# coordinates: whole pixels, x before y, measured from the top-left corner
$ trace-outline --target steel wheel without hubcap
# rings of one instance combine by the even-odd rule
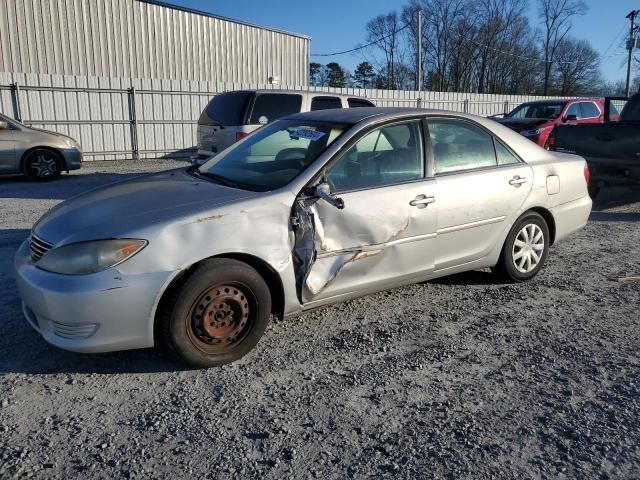
[[[255,297],[248,287],[238,284],[224,284],[209,289],[200,295],[193,305],[188,320],[188,335],[194,346],[206,354],[216,354],[223,353],[231,349],[236,343],[241,342],[251,327],[252,309],[255,309]]]
[[[156,327],[157,341],[170,352],[195,367],[208,367],[222,365],[239,359],[255,347],[268,325],[271,313],[271,292],[263,277],[252,267],[238,260],[226,258],[215,258],[202,261],[171,289],[163,299]]]
[[[518,233],[515,239],[512,250],[512,258],[515,268],[522,273],[529,273],[536,269],[542,257],[545,247],[545,243],[544,234],[541,228],[536,224],[531,223],[524,226]]]

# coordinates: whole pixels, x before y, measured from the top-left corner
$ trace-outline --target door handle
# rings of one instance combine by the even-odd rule
[[[516,175],[509,181],[509,184],[515,187],[519,187],[523,184],[527,182],[527,179]]]
[[[417,195],[415,199],[409,202],[410,206],[415,206],[419,208],[424,208],[428,205],[435,202],[435,197],[431,196],[427,196],[422,194],[418,195]]]

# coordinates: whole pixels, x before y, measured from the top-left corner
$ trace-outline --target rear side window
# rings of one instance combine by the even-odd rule
[[[295,94],[276,94],[266,93],[257,95],[255,101],[250,119],[248,124],[265,124],[287,115],[301,112],[302,96]]]
[[[343,108],[342,107],[341,99],[337,97],[313,97],[311,104],[311,111],[329,109]]]
[[[247,108],[255,92],[247,91],[226,92],[215,96],[209,103],[201,115],[198,122],[201,125],[210,125],[237,126],[243,124]]]
[[[435,174],[492,166],[497,164],[493,141],[492,137],[483,130],[467,122],[447,119],[435,119],[427,121],[432,144],[435,163]]]
[[[596,118],[600,116],[600,111],[593,102],[582,102],[581,105],[582,114],[582,118]]]
[[[497,161],[498,165],[512,164],[516,163],[520,163],[520,160],[506,147],[498,140],[494,139],[494,142],[496,151]]]
[[[373,107],[376,106],[372,103],[366,100],[357,98],[349,98],[348,101],[349,108],[366,107]]]

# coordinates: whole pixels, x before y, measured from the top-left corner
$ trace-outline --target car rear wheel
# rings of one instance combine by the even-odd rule
[[[162,317],[159,331],[161,343],[169,350],[191,366],[203,368],[221,365],[235,361],[249,352],[257,343],[263,334],[269,322],[271,310],[271,299],[269,289],[264,280],[257,271],[245,263],[230,259],[211,259],[203,262],[193,271],[173,294]]]
[[[515,223],[508,235],[502,250],[499,261],[494,270],[504,279],[508,281],[521,282],[528,280],[537,274],[542,267],[548,254],[550,239],[549,228],[544,218],[536,212],[528,212]]]
[[[22,166],[23,172],[29,180],[36,181],[47,181],[52,180],[59,176],[62,170],[62,160],[59,154],[51,149],[41,148],[37,148],[27,153],[23,160]]]

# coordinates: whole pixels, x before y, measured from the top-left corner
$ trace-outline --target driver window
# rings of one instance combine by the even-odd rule
[[[424,172],[421,125],[420,121],[413,121],[405,123],[397,124],[377,129],[365,135],[328,169],[326,177],[332,191],[336,192],[376,187],[404,182],[423,178]]]
[[[581,119],[582,115],[581,116],[580,105],[579,103],[575,103],[571,105],[570,105],[565,114],[565,118],[569,117],[571,115],[575,115],[577,119]]]

